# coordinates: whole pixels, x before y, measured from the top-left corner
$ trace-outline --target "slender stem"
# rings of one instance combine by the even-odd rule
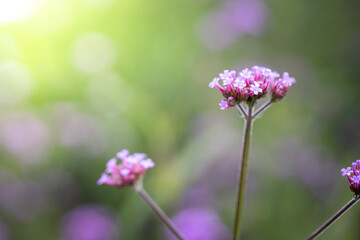
[[[262,106],[253,114],[253,118],[254,118],[263,111],[269,107],[270,107],[270,106],[272,103],[271,99]]]
[[[342,208],[327,221],[320,227],[307,238],[306,239],[306,240],[310,240],[314,239],[320,235],[338,219],[348,210],[357,202],[358,202],[359,198],[357,197],[356,197],[351,200]]]
[[[252,115],[252,106],[249,105],[247,117],[245,121],[245,131],[243,137],[243,141],[242,156],[239,176],[237,188],[237,196],[235,210],[235,216],[233,230],[233,240],[237,240],[240,234],[241,222],[242,211],[244,206],[245,188],[246,179],[247,171],[247,166],[249,153],[250,139],[252,123],[253,120]]]
[[[185,240],[185,239],[176,227],[171,220],[164,212],[154,201],[147,193],[142,187],[141,185],[139,186],[135,186],[135,188],[136,190],[143,199],[152,209],[157,215],[165,224],[174,235],[180,240]]]
[[[242,116],[246,118],[248,117],[246,112],[245,111],[245,110],[242,105],[238,104],[236,106]]]

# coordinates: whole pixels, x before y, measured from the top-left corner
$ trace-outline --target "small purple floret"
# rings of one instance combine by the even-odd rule
[[[143,160],[141,163],[142,166],[147,169],[150,168],[151,168],[155,166],[154,161],[153,163],[152,159],[148,158],[148,159]]]
[[[208,86],[211,88],[214,88],[217,84],[218,86],[218,83],[220,79],[220,78],[217,77],[215,78],[210,82]]]
[[[72,210],[64,215],[61,222],[60,235],[59,240],[110,240],[119,239],[119,226],[117,222],[117,217],[114,213],[117,211],[110,209],[108,209],[100,205],[90,204],[85,205],[81,205]]]
[[[104,184],[109,180],[109,176],[107,174],[103,173],[97,182],[98,185],[100,185]]]
[[[228,102],[226,100],[222,100],[219,104],[221,110],[224,110],[228,108],[229,106],[228,107]]]
[[[105,172],[108,173],[109,173],[113,172],[114,168],[116,165],[117,160],[116,158],[112,158],[107,162],[106,167],[106,168]]]
[[[360,176],[354,176],[352,179],[354,183],[359,184],[360,182]]]
[[[341,169],[342,173],[342,176],[349,175],[350,175],[352,171],[351,167],[347,167],[346,169],[344,168]]]
[[[116,154],[117,158],[121,159],[125,158],[129,155],[129,151],[126,149],[124,149],[122,150]]]

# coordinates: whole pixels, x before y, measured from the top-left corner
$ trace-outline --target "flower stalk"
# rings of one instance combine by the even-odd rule
[[[253,118],[257,117],[260,113],[270,107],[273,101],[271,99],[268,101],[255,112],[252,117]]]
[[[251,131],[253,119],[252,112],[253,107],[252,104],[248,106],[248,112],[245,118],[245,126],[243,138],[243,144],[239,174],[237,189],[237,194],[235,210],[235,216],[233,230],[233,240],[239,239],[240,234],[241,222],[242,213],[244,205],[245,195],[246,182],[247,170],[248,161],[250,145],[250,141]]]
[[[237,104],[236,107],[241,115],[243,116],[241,117],[247,118],[247,114],[244,108],[241,104]]]
[[[140,196],[150,207],[155,213],[164,223],[173,234],[180,240],[186,240],[171,220],[164,212],[148,194],[143,188],[142,185],[142,181],[140,181],[133,187]]]
[[[259,114],[268,108],[273,102],[277,102],[284,98],[290,88],[296,81],[294,78],[290,77],[288,73],[284,72],[281,79],[279,73],[268,68],[257,66],[253,66],[251,70],[247,68],[237,74],[235,70],[225,70],[216,77],[209,83],[208,87],[218,89],[221,93],[223,98],[219,104],[221,111],[235,106],[243,118],[245,118],[245,131],[243,137],[243,143],[240,167],[237,188],[237,193],[235,209],[235,216],[233,230],[233,240],[237,240],[240,235],[242,213],[244,205],[248,158],[249,154],[251,130],[253,121]],[[263,106],[259,107],[257,111],[253,113],[253,108],[257,101],[258,100],[266,96],[270,90],[271,95],[270,99]],[[244,108],[243,102],[248,105],[247,109]]]
[[[359,201],[359,196],[355,195],[356,196],[352,199],[342,208],[327,221],[320,227],[309,236],[306,240],[311,240],[316,238],[319,236],[326,230],[337,220],[346,212],[356,203]]]

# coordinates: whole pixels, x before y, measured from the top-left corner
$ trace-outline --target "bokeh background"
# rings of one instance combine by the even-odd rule
[[[360,78],[360,50],[359,1],[253,0],[214,1],[210,0],[0,0],[0,240],[117,240],[172,240],[163,225],[132,189],[119,189],[95,185],[107,161],[124,147],[133,152],[144,152],[155,161],[156,167],[148,171],[144,184],[150,194],[189,236],[190,240],[227,240],[231,231],[243,122],[234,108],[222,112],[218,106],[221,96],[216,90],[207,88],[209,81],[225,69],[239,70],[256,65],[264,65],[280,72],[287,71],[298,80],[285,99],[271,107],[254,125],[242,239],[304,239],[352,197],[346,179],[341,177],[340,170],[360,158]],[[359,239],[360,206],[356,206],[318,239]]]

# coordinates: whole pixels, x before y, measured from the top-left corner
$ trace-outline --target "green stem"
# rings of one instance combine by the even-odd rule
[[[249,105],[247,117],[245,121],[245,131],[243,137],[243,142],[242,155],[239,178],[237,188],[237,196],[235,210],[235,215],[233,233],[233,240],[239,239],[240,234],[241,222],[241,218],[244,205],[245,195],[245,190],[247,170],[247,166],[249,153],[250,141],[252,123],[253,119],[252,114],[252,107],[253,106]]]
[[[245,118],[247,118],[247,115],[244,108],[240,105],[242,104],[237,104],[236,107],[241,115]]]
[[[307,238],[305,239],[307,240],[311,240],[316,238],[319,236],[329,227],[346,212],[359,200],[359,197],[355,197],[351,200],[342,208],[327,221],[320,227]]]
[[[270,105],[271,105],[273,101],[271,99],[262,106],[253,114],[253,118],[254,118],[263,111],[270,107]]]
[[[185,239],[177,228],[171,220],[164,212],[155,202],[147,193],[142,187],[140,182],[140,184],[135,185],[135,189],[143,199],[152,209],[157,215],[164,223],[175,236],[180,240],[185,240]]]

